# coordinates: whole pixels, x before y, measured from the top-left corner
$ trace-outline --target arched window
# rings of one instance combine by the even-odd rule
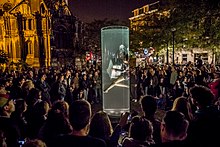
[[[43,4],[41,4],[40,9],[41,14],[44,14],[46,10]]]

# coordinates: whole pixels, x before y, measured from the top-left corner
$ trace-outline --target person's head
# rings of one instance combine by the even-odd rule
[[[91,120],[90,126],[90,130],[89,134],[94,137],[105,139],[108,139],[111,135],[113,131],[113,129],[111,123],[111,122],[107,113],[102,111],[99,111],[95,113]]]
[[[28,76],[31,78],[35,77],[34,76],[33,71],[31,70],[28,71]]]
[[[33,88],[34,88],[34,84],[31,80],[27,80],[23,83],[22,88],[23,89],[29,91]]]
[[[91,118],[91,106],[89,102],[85,100],[76,100],[70,105],[69,112],[69,119],[74,131],[77,132],[83,131],[83,134],[86,136],[89,130],[89,126]]]
[[[177,140],[184,140],[187,136],[187,132],[189,124],[188,120],[185,117],[183,113],[176,111],[168,111],[165,115],[161,124],[161,134],[162,142],[172,141]]]
[[[38,75],[40,80],[43,81],[45,81],[47,77],[46,74],[47,73],[42,73],[44,72],[41,73]]]
[[[21,86],[23,85],[25,81],[25,77],[23,76],[19,76],[17,79],[17,83],[15,83]]]
[[[141,105],[146,117],[153,117],[157,109],[157,104],[156,99],[152,96],[148,95],[148,96],[143,97],[141,101]]]
[[[67,70],[65,74],[66,74],[66,78],[67,77],[71,76],[71,71],[69,70]]]
[[[183,113],[187,119],[188,120],[192,120],[193,118],[191,106],[187,98],[183,97],[179,97],[175,99],[173,103],[172,110],[173,111],[177,111]]]
[[[15,102],[15,108],[16,112],[18,112],[20,114],[26,111],[27,109],[27,105],[25,100],[23,99],[16,99]]]
[[[32,139],[34,140],[28,140],[28,141],[24,143],[23,147],[47,147],[45,143],[46,142],[41,141],[43,140],[36,139]]]
[[[156,74],[155,73],[155,71],[153,67],[152,66],[149,70],[149,73],[152,75]]]
[[[69,116],[69,105],[66,101],[58,100],[53,103],[52,108],[53,110],[61,112],[67,117]]]
[[[43,135],[45,138],[58,135],[63,134],[68,134],[72,132],[72,127],[67,116],[65,116],[61,111],[53,110],[55,109],[50,109],[50,112],[49,110],[48,115],[43,132]]]
[[[94,76],[99,76],[98,71],[95,71]]]
[[[176,71],[175,67],[173,65],[171,69],[172,72]]]
[[[10,117],[11,113],[15,111],[15,107],[13,99],[10,99],[9,95],[7,94],[0,94],[0,116],[6,116]]]
[[[83,80],[86,80],[87,79],[87,75],[85,73],[83,76]]]
[[[50,108],[48,103],[45,101],[39,101],[41,102],[37,102],[34,106],[34,111],[37,116],[46,116],[47,115]]]
[[[138,116],[136,116],[132,118],[129,130],[129,137],[130,137],[136,140],[141,141],[148,141],[152,140],[153,136],[152,133],[153,135],[153,126],[151,122],[145,118]]]
[[[192,87],[189,92],[190,94],[191,99],[192,97],[192,103],[200,108],[203,108],[212,104],[214,99],[214,96],[210,89],[209,89],[206,87],[199,85],[195,85],[197,86]]]
[[[63,74],[59,74],[57,78],[57,81],[62,82],[64,79],[64,75]]]

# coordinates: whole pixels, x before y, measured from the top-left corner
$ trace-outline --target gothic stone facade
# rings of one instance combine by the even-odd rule
[[[44,0],[1,0],[0,3],[0,50],[2,50],[8,54],[10,64],[12,62],[16,63],[20,61],[24,61],[28,64],[34,67],[46,66],[46,67],[50,66],[51,60],[50,62],[51,57],[50,52],[51,47],[50,46],[51,22],[51,17],[50,12],[45,4]]]

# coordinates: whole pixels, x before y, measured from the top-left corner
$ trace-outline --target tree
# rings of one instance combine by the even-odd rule
[[[161,0],[157,12],[146,14],[142,21],[144,20],[145,25],[141,27],[141,37],[143,41],[143,45],[148,47],[153,46],[156,48],[160,49],[164,42],[168,42],[172,40],[172,36],[171,29],[174,28],[176,29],[175,36],[175,43],[177,48],[180,48],[186,41],[189,48],[197,47],[204,48],[219,48],[220,30],[220,12],[219,8],[220,4],[218,1],[214,0]],[[165,16],[166,15],[161,15],[164,11],[169,11],[169,15]],[[132,36],[132,40],[138,36]],[[148,25],[152,23],[154,25]],[[135,34],[140,34],[136,33],[132,33]]]
[[[102,20],[96,20],[96,19],[92,22],[91,23],[87,23],[85,27],[85,33],[83,47],[85,51],[92,51],[92,52],[100,54],[101,42],[101,28],[108,26],[118,25],[125,26],[127,25],[126,22],[120,22],[120,21],[116,19],[117,20],[109,20],[106,18]]]

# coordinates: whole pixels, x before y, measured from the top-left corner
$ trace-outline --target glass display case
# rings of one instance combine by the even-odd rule
[[[129,28],[124,26],[109,26],[101,29],[101,38],[102,60],[102,90],[103,106],[103,110],[109,114],[109,115],[113,115],[117,116],[124,112],[129,112],[130,110],[130,94],[129,71]]]

